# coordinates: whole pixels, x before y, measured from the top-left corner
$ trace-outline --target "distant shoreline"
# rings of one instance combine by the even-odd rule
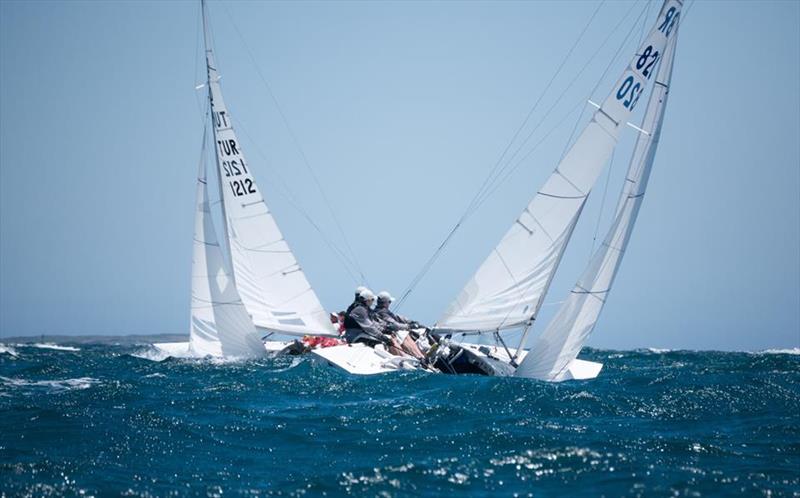
[[[0,344],[23,344],[52,343],[66,345],[83,344],[122,345],[147,344],[171,342],[188,342],[188,334],[142,334],[120,335],[60,335],[42,334],[44,335],[0,337]],[[692,349],[680,349],[645,347],[639,347],[627,349],[587,347],[591,350],[609,352],[647,352],[653,354],[718,352],[733,353],[764,354],[763,353],[800,355],[800,347],[793,345],[782,347],[768,347],[751,351],[739,350],[708,349],[704,350]]]
[[[63,344],[118,344],[123,345],[140,343],[173,342],[188,341],[188,333],[186,334],[144,334],[122,335],[56,335],[46,334],[30,336],[20,336],[0,337],[0,343],[12,343],[23,344],[30,343],[51,342]]]

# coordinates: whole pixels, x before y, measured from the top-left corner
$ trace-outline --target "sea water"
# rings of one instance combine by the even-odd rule
[[[302,357],[289,357],[240,362],[163,359],[148,345],[0,345],[0,496],[184,496],[437,496],[455,494],[482,496],[771,495],[800,496],[800,350],[754,353],[584,350],[582,357],[605,365],[598,379],[554,384],[523,379],[402,372],[369,377],[350,376]]]

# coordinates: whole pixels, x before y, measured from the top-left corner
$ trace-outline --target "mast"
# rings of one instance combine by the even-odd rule
[[[211,85],[211,73],[212,69],[216,71],[215,63],[211,41],[210,30],[207,17],[207,13],[206,0],[201,0],[201,9],[203,29],[204,50],[206,65],[206,73],[207,77],[206,81],[207,95],[211,118],[212,140],[215,151],[214,156],[217,168],[218,182],[218,191],[222,213],[222,237],[225,241],[229,258],[231,253],[227,211],[223,196],[222,183],[219,173],[221,171],[219,155],[216,152],[218,140],[216,123],[218,118],[214,115],[213,100]],[[230,275],[235,287],[236,281],[235,271]]]

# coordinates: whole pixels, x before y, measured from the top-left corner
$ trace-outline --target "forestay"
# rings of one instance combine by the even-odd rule
[[[192,269],[191,326],[189,348],[191,353],[198,356],[213,356],[254,357],[265,355],[265,350],[233,283],[233,278],[221,251],[215,232],[209,206],[205,170],[205,146],[204,155],[198,171]]]
[[[437,323],[438,328],[459,331],[492,331],[518,327],[530,323],[536,315],[589,193],[616,144],[621,124],[625,123],[647,85],[666,44],[669,31],[677,21],[681,6],[681,0],[666,0],[655,25],[614,87],[558,166],[502,239]]]
[[[209,94],[212,110],[212,123],[215,134],[215,146],[227,240],[237,289],[255,325],[273,331],[291,334],[336,335],[320,302],[282,235],[265,202],[242,152],[241,145],[232,129],[231,118],[223,99],[218,74],[210,44],[209,32],[204,9],[203,14]]]
[[[602,245],[595,254],[578,282],[545,330],[537,339],[514,375],[552,381],[564,380],[570,363],[576,358],[582,346],[594,327],[612,286],[627,246],[643,199],[653,163],[661,131],[671,78],[677,35],[677,25],[664,31],[667,36],[672,35],[662,61],[641,127],[645,131],[639,135],[629,167],[614,221]],[[679,15],[676,11],[674,19]]]

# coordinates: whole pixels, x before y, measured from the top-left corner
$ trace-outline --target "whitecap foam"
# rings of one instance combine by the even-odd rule
[[[131,356],[151,361],[159,362],[171,358],[186,360],[206,361],[212,364],[218,365],[248,361],[250,358],[232,357],[224,357],[198,356],[188,348],[188,342],[184,343],[168,343],[152,344],[131,353]]]
[[[302,358],[298,357],[293,357],[290,364],[286,367],[270,371],[272,372],[270,373],[279,373],[287,371],[294,368],[300,364],[303,360]]]
[[[663,348],[658,348],[648,347],[646,351],[657,354],[661,354],[668,353],[672,351],[671,349]]]
[[[19,355],[13,347],[0,344],[0,354],[7,354],[13,357],[15,357]]]
[[[155,344],[147,345],[131,353],[132,356],[146,360],[159,362],[171,358],[194,358],[188,347],[188,343],[163,343],[161,344]]]
[[[796,348],[778,349],[769,349],[761,351],[756,352],[756,354],[783,354],[796,355],[800,355],[800,348]]]
[[[32,344],[28,344],[25,346],[35,347],[35,348],[61,351],[65,351],[76,352],[80,351],[80,348],[69,346],[65,346],[59,345],[52,343],[36,343]]]
[[[54,392],[60,392],[64,391],[88,389],[94,385],[102,383],[97,379],[89,377],[72,378],[60,380],[46,380],[34,381],[18,378],[0,377],[0,381],[3,387],[18,388],[47,388]]]

